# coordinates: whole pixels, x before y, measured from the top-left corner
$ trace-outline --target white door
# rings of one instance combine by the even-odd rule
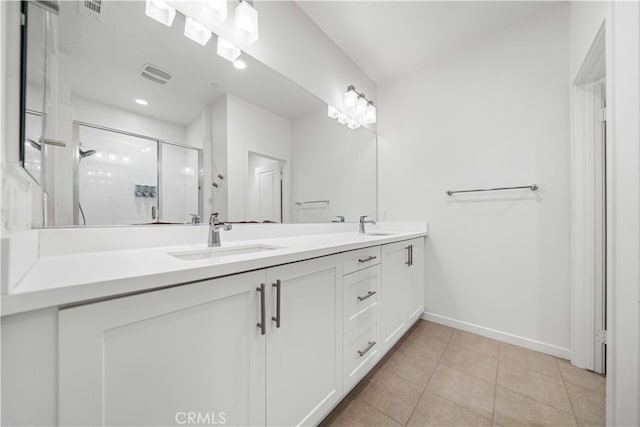
[[[280,426],[315,425],[342,396],[342,326],[341,295],[342,265],[337,257],[326,257],[308,261],[267,269],[267,282],[271,292],[267,317],[271,319],[267,334],[267,426]],[[278,284],[281,290],[278,298]]]
[[[260,293],[257,289],[265,278],[263,271],[250,273],[61,310],[59,314],[59,425],[107,426],[116,425],[150,425],[163,426],[192,424],[265,425],[265,337],[256,325],[260,320]]]
[[[277,162],[267,166],[255,168],[255,184],[257,191],[257,220],[262,221],[282,222],[281,207],[281,164]]]
[[[394,345],[406,329],[408,318],[406,314],[407,310],[407,299],[410,292],[408,283],[407,264],[409,260],[409,242],[398,242],[390,244],[383,245],[381,251],[381,284],[380,307],[381,317],[382,349],[384,353]]]

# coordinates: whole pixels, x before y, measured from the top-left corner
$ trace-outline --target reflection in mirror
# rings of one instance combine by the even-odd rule
[[[146,17],[144,1],[103,2],[99,11],[85,8],[85,2],[64,1],[57,16],[29,4],[43,19],[28,19],[29,36],[28,57],[44,57],[40,65],[28,59],[26,90],[29,103],[24,117],[27,124],[24,160],[45,190],[46,226],[190,223],[194,214],[206,220],[212,212],[218,212],[221,220],[235,222],[329,222],[342,215],[350,222],[365,214],[376,214],[376,136],[365,128],[350,129],[327,117],[327,106],[317,98],[246,54],[242,58],[248,66],[241,71],[216,54],[215,36],[204,47],[183,36],[185,16],[178,14],[170,28]]]

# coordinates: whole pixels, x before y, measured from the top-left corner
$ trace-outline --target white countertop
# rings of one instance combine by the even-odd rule
[[[222,248],[230,248],[262,245],[282,247],[278,249],[197,260],[183,260],[169,254],[207,249],[206,244],[157,247],[150,248],[79,253],[39,257],[26,274],[10,293],[1,297],[1,311],[3,316],[38,309],[96,299],[207,279],[304,260],[356,249],[410,239],[427,235],[426,231],[396,231],[389,235],[371,235],[348,232],[236,241],[222,244]]]

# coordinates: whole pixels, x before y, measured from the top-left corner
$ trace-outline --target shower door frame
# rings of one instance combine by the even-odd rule
[[[161,201],[162,165],[162,144],[166,144],[196,151],[198,155],[198,215],[202,217],[203,189],[203,149],[183,144],[172,142],[149,136],[86,122],[73,120],[73,133],[72,150],[74,156],[73,167],[73,193],[72,197],[73,205],[73,213],[72,217],[73,225],[78,226],[79,222],[79,149],[80,145],[79,136],[80,126],[83,126],[105,131],[152,141],[156,143],[157,183],[158,187],[156,207],[157,216],[155,221],[160,221],[162,213]],[[133,224],[118,224],[118,226],[135,225]]]

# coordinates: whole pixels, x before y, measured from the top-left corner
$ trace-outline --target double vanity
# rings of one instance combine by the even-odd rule
[[[164,246],[149,246],[149,232],[143,228],[39,230],[40,256],[9,295],[3,298],[3,422],[10,424],[105,425],[185,425],[190,419],[206,424],[249,425],[311,425],[319,423],[377,362],[424,312],[424,243],[427,227],[387,226],[359,234],[355,224],[316,225],[240,225],[225,233],[220,248],[206,248],[206,227],[181,227],[181,242],[167,235]],[[113,246],[120,233],[134,234],[123,249]]]

